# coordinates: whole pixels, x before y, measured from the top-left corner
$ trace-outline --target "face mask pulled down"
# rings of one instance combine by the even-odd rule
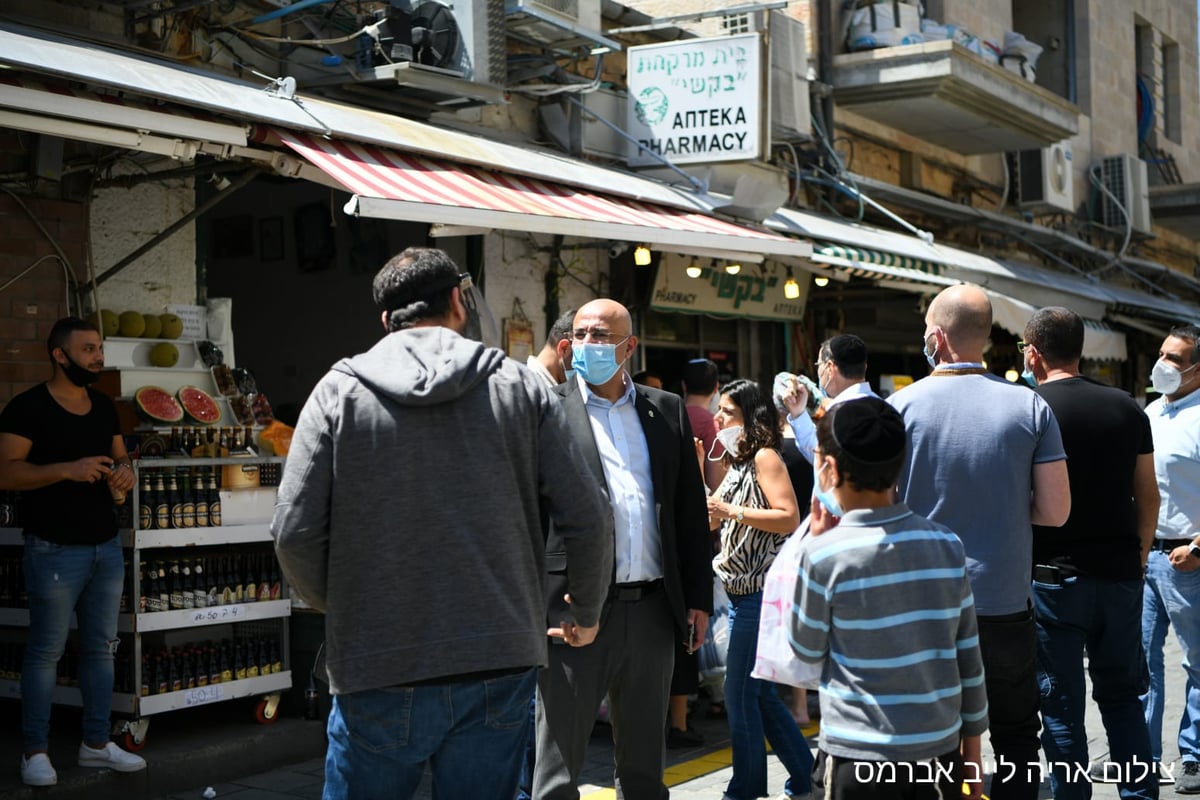
[[[100,373],[89,370],[75,362],[64,350],[63,354],[67,361],[66,365],[59,364],[68,380],[73,384],[80,387],[88,386],[96,382],[100,377]]]
[[[831,491],[822,488],[820,475],[829,464],[823,460],[813,462],[813,474],[814,496],[823,507],[832,515],[840,518],[843,514],[843,510]]]
[[[713,458],[713,451],[718,442],[730,456],[736,456],[743,437],[743,426],[738,425],[720,429],[716,433],[716,438],[709,450],[708,457],[709,461],[718,461],[721,457]]]

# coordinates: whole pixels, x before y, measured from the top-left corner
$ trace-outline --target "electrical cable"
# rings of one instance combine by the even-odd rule
[[[64,270],[66,303],[65,308],[69,315],[72,309],[71,298],[71,290],[78,285],[70,260],[64,250],[26,204],[21,196],[4,186],[0,186],[0,190],[12,197],[47,240],[51,246],[57,252],[55,256]],[[40,259],[17,276],[0,287],[0,291],[6,288],[14,281],[50,256],[46,256]]]

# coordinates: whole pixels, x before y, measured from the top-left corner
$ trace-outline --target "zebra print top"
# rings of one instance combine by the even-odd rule
[[[712,561],[714,573],[720,578],[728,595],[744,595],[762,591],[765,576],[776,555],[788,537],[755,528],[730,518],[722,523],[720,552]],[[750,458],[742,464],[731,465],[715,494],[726,502],[749,509],[762,509],[770,506],[757,479],[754,459]]]

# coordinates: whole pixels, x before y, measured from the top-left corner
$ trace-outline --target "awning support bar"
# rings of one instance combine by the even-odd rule
[[[261,173],[256,169],[249,169],[235,180],[226,188],[202,203],[131,253],[106,270],[94,279],[94,285],[98,286],[111,278],[138,259],[147,252],[153,249],[200,216],[218,205],[234,193],[248,184]],[[90,291],[90,286],[83,286],[80,291]]]

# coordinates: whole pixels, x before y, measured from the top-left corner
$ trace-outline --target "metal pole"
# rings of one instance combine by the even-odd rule
[[[149,251],[160,244],[200,216],[218,205],[234,193],[248,184],[260,174],[259,170],[251,169],[240,176],[225,189],[213,196],[144,244],[96,277],[93,283],[97,286],[107,281]]]

